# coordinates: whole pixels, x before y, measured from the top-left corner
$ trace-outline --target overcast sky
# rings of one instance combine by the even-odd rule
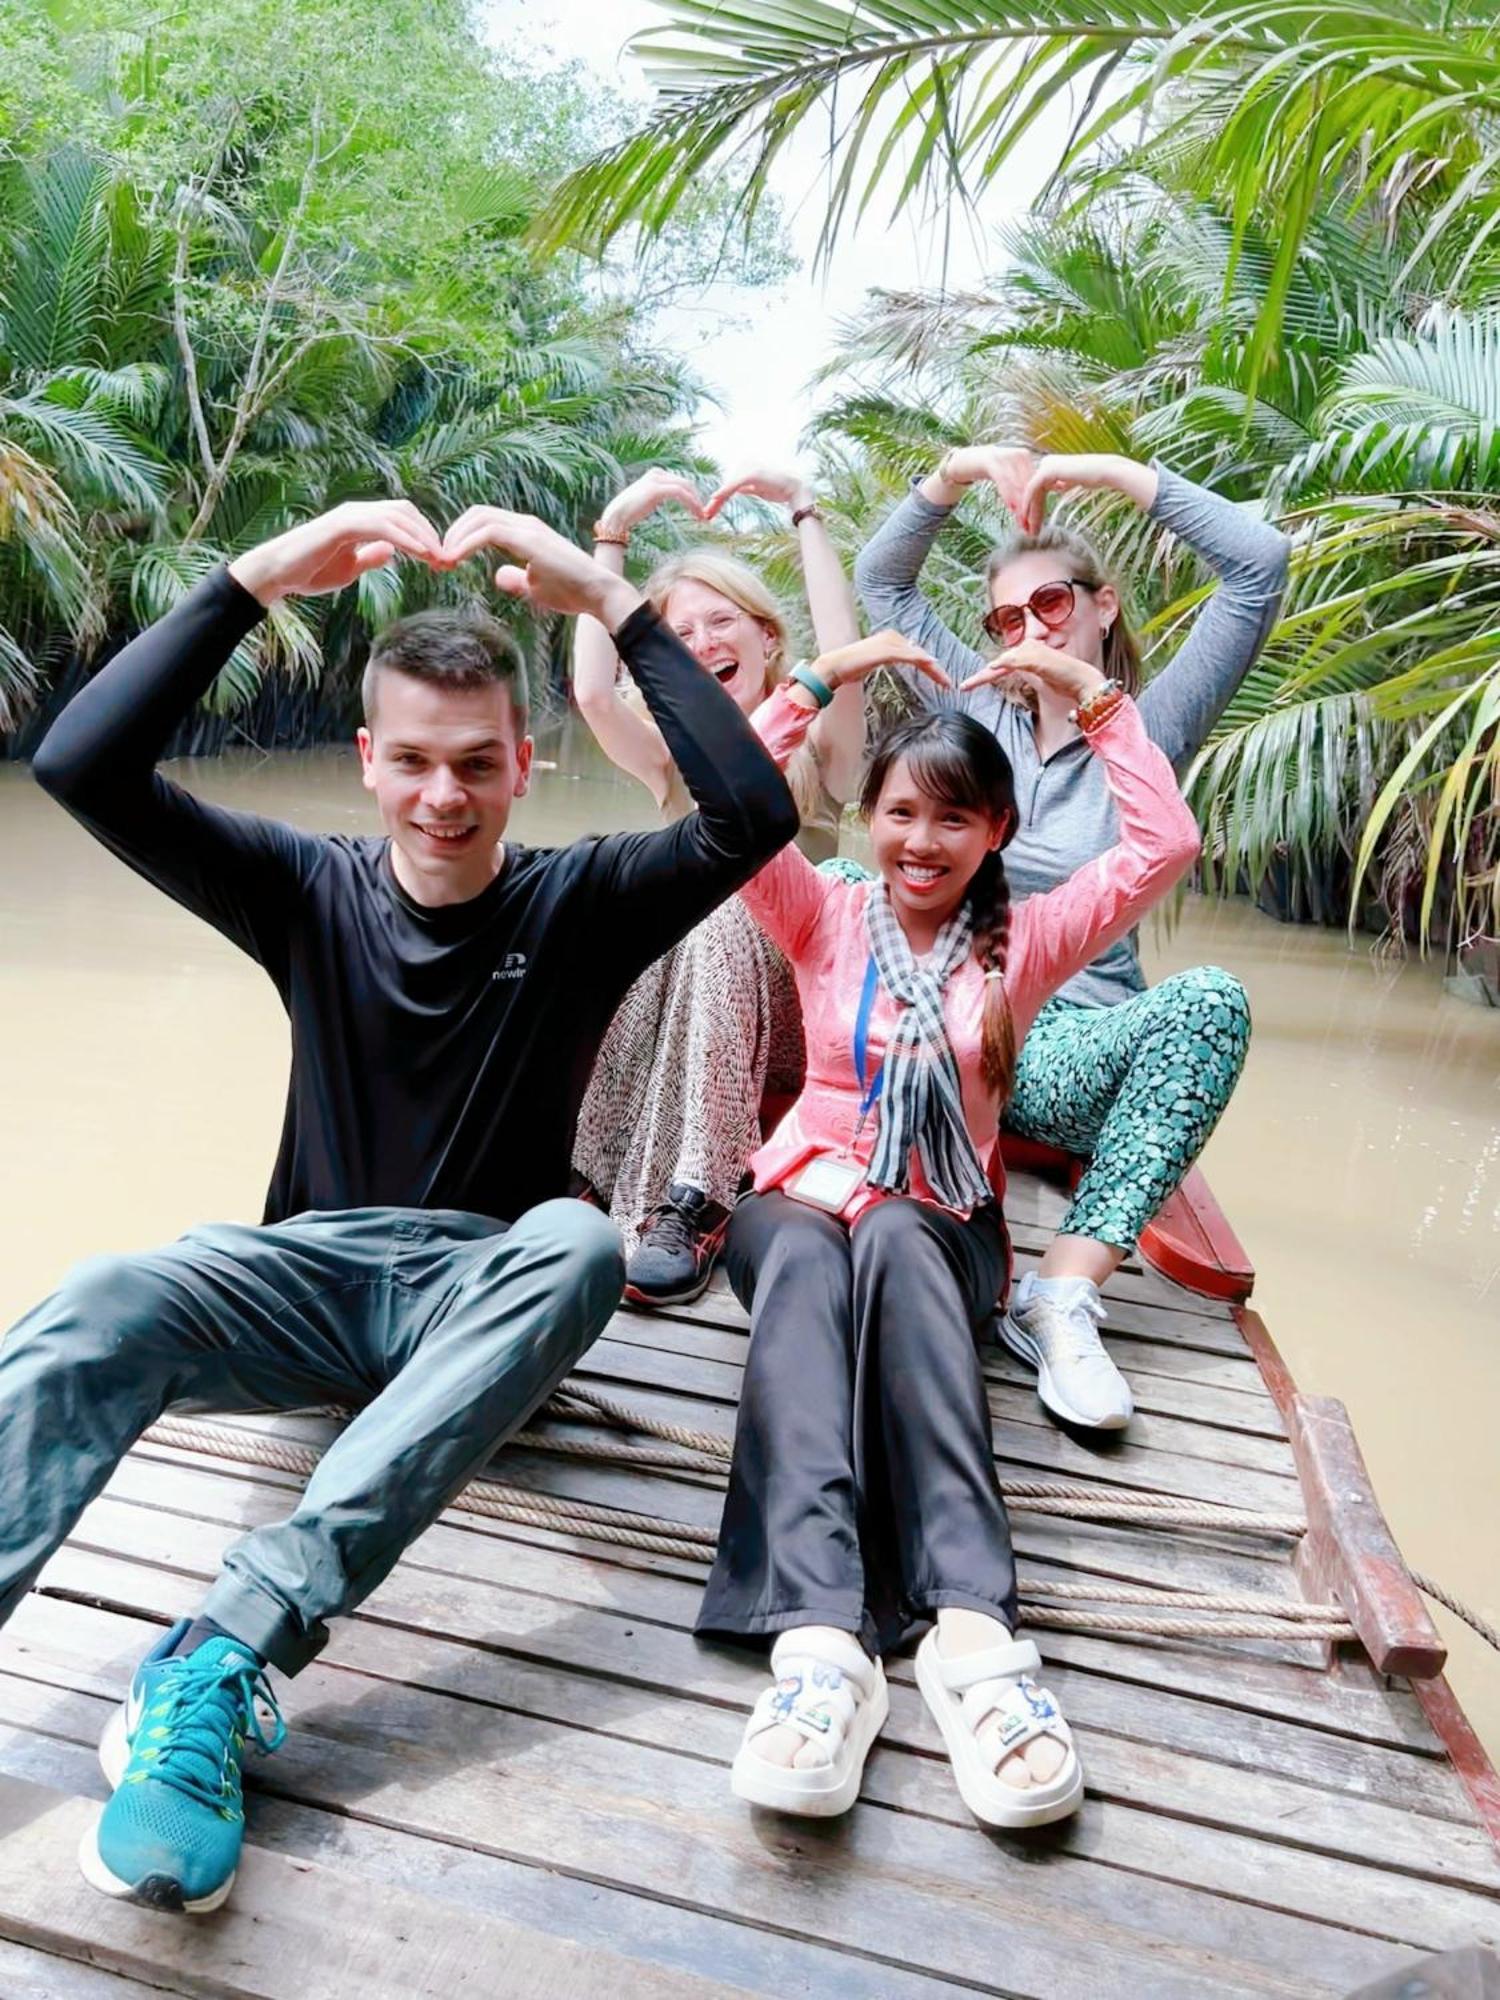
[[[686,355],[720,400],[702,411],[705,445],[730,472],[753,462],[808,463],[797,442],[816,404],[808,379],[832,349],[835,321],[857,307],[867,289],[936,286],[944,277],[942,232],[910,212],[888,228],[878,201],[864,224],[841,242],[826,276],[812,277],[812,259],[823,212],[820,142],[810,129],[785,148],[771,182],[782,200],[802,271],[781,289],[742,296],[747,326],[706,335],[702,316],[676,312],[662,322],[668,341]],[[577,58],[644,104],[649,95],[639,66],[623,54],[623,44],[638,30],[662,24],[664,16],[648,0],[486,0],[494,38],[501,43],[522,32],[534,52],[549,48],[563,59]],[[1055,140],[1042,140],[1048,152],[1023,163],[983,205],[983,226],[989,232],[1026,205],[1055,155]],[[970,286],[997,257],[986,253],[966,221],[957,221],[947,248],[946,281],[955,291]]]

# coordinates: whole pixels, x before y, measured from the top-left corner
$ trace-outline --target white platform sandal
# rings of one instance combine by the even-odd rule
[[[915,1660],[917,1685],[942,1734],[961,1798],[979,1820],[997,1828],[1020,1829],[1044,1824],[1069,1816],[1083,1800],[1084,1780],[1071,1732],[1053,1696],[1030,1677],[1041,1669],[1040,1656],[1031,1640],[1014,1640],[974,1653],[950,1658],[939,1652],[935,1628],[922,1639]],[[997,1776],[999,1762],[1043,1735],[1061,1744],[1067,1755],[1053,1779],[1020,1790]],[[979,1732],[992,1720],[998,1728],[998,1754],[991,1758],[980,1745]]]
[[[731,1770],[731,1789],[738,1798],[773,1810],[810,1817],[833,1817],[848,1811],[857,1798],[867,1755],[888,1715],[889,1697],[881,1663],[870,1659],[851,1635],[829,1633],[814,1655],[797,1644],[793,1633],[779,1636],[771,1651],[771,1666],[776,1682],[757,1699]],[[782,1725],[790,1726],[819,1749],[818,1761],[794,1767],[772,1764],[756,1746],[756,1738]]]

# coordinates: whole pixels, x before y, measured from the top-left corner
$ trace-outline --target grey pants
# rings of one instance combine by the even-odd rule
[[[336,1402],[362,1406],[322,1459],[288,1520],[249,1533],[232,1547],[201,1611],[287,1673],[295,1673],[327,1643],[326,1620],[352,1609],[382,1581],[407,1546],[555,1386],[599,1334],[618,1303],[624,1278],[618,1235],[604,1217],[580,1202],[553,1199],[506,1226],[467,1212],[382,1208],[300,1215],[278,1226],[205,1225],[158,1252],[98,1258],[81,1265],[0,1344],[0,1621],[6,1618],[135,1440],[169,1405],[226,1411],[286,1409]]]

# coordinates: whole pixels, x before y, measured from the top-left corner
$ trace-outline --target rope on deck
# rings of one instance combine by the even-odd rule
[[[1123,1493],[1120,1489],[1069,1482],[1001,1482],[1003,1496],[1028,1512],[1122,1524],[1161,1526],[1210,1526],[1224,1531],[1274,1534],[1298,1539],[1307,1529],[1301,1516],[1240,1509],[1163,1494]],[[511,1442],[558,1454],[617,1459],[639,1465],[711,1475],[726,1465],[732,1452],[729,1442],[717,1434],[671,1424],[625,1405],[577,1381],[555,1393],[544,1414],[654,1437],[691,1456],[656,1454],[638,1445],[613,1448],[531,1432],[517,1434]],[[1408,1571],[1416,1587],[1461,1620],[1500,1653],[1500,1630],[1426,1574]],[[1300,1604],[1296,1610],[1276,1612],[1277,1618],[1303,1618],[1310,1629],[1328,1611],[1341,1632],[1307,1629],[1306,1637],[1352,1637],[1340,1608]],[[1215,1608],[1227,1613],[1253,1612],[1260,1599],[1219,1600]],[[1139,1602],[1166,1603],[1161,1592],[1145,1591]],[[1051,1622],[1062,1623],[1069,1614],[1054,1610]],[[653,1517],[640,1517],[643,1525],[658,1526]],[[1112,1601],[1133,1601],[1117,1590]],[[1095,1629],[1081,1621],[1075,1629]]]
[[[1248,1594],[1208,1593],[1117,1583],[1065,1584],[1022,1576],[1019,1586],[1032,1623],[1058,1629],[1171,1638],[1302,1638],[1343,1642],[1356,1636],[1340,1606]],[[666,1450],[633,1442],[570,1438],[532,1430],[516,1433],[510,1443],[543,1452],[717,1479],[727,1470],[732,1447],[720,1434],[668,1423],[572,1380],[555,1393],[540,1414],[656,1439]],[[695,1563],[711,1561],[718,1537],[710,1529],[488,1480],[475,1480],[449,1504],[457,1511]],[[1001,1481],[1005,1500],[1030,1513],[1121,1524],[1198,1527],[1299,1538],[1307,1528],[1297,1515],[1241,1509],[1181,1497],[1071,1481]],[[145,1432],[144,1442],[309,1475],[321,1455],[311,1448],[228,1428],[166,1417]],[[1427,1575],[1410,1570],[1413,1583],[1500,1652],[1500,1630]],[[1104,1612],[1071,1607],[1080,1600],[1118,1607]],[[351,1412],[334,1407],[319,1413],[345,1420]]]
[[[1339,1606],[1241,1593],[1212,1593],[1109,1582],[1065,1583],[1022,1575],[1019,1588],[1031,1624],[1057,1629],[1154,1637],[1350,1640],[1356,1636]],[[449,1503],[455,1510],[699,1564],[711,1562],[718,1537],[713,1529],[482,1479],[473,1481]],[[1297,1535],[1304,1526],[1295,1516],[1265,1515],[1162,1495],[1121,1495],[1119,1490],[1061,1482],[1001,1482],[1004,1495],[1021,1507],[1091,1519],[1125,1519],[1156,1525],[1213,1525]],[[667,1439],[678,1448],[667,1452],[601,1441],[559,1440],[538,1432],[518,1433],[510,1442],[547,1451],[564,1444],[571,1455],[697,1472],[722,1472],[731,1447],[718,1436],[667,1425],[588,1391],[569,1388],[545,1413],[578,1421],[581,1417]],[[322,1456],[314,1447],[227,1427],[166,1416],[148,1429],[142,1442],[307,1476]],[[1074,1608],[1091,1603],[1112,1609]]]

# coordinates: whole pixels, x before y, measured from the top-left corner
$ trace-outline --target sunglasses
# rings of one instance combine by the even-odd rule
[[[982,630],[994,641],[1008,647],[1017,645],[1025,638],[1027,610],[1031,611],[1047,629],[1056,629],[1067,622],[1075,608],[1077,587],[1091,590],[1095,587],[1083,581],[1061,579],[1040,585],[1023,605],[1006,604],[995,606],[982,619]]]

